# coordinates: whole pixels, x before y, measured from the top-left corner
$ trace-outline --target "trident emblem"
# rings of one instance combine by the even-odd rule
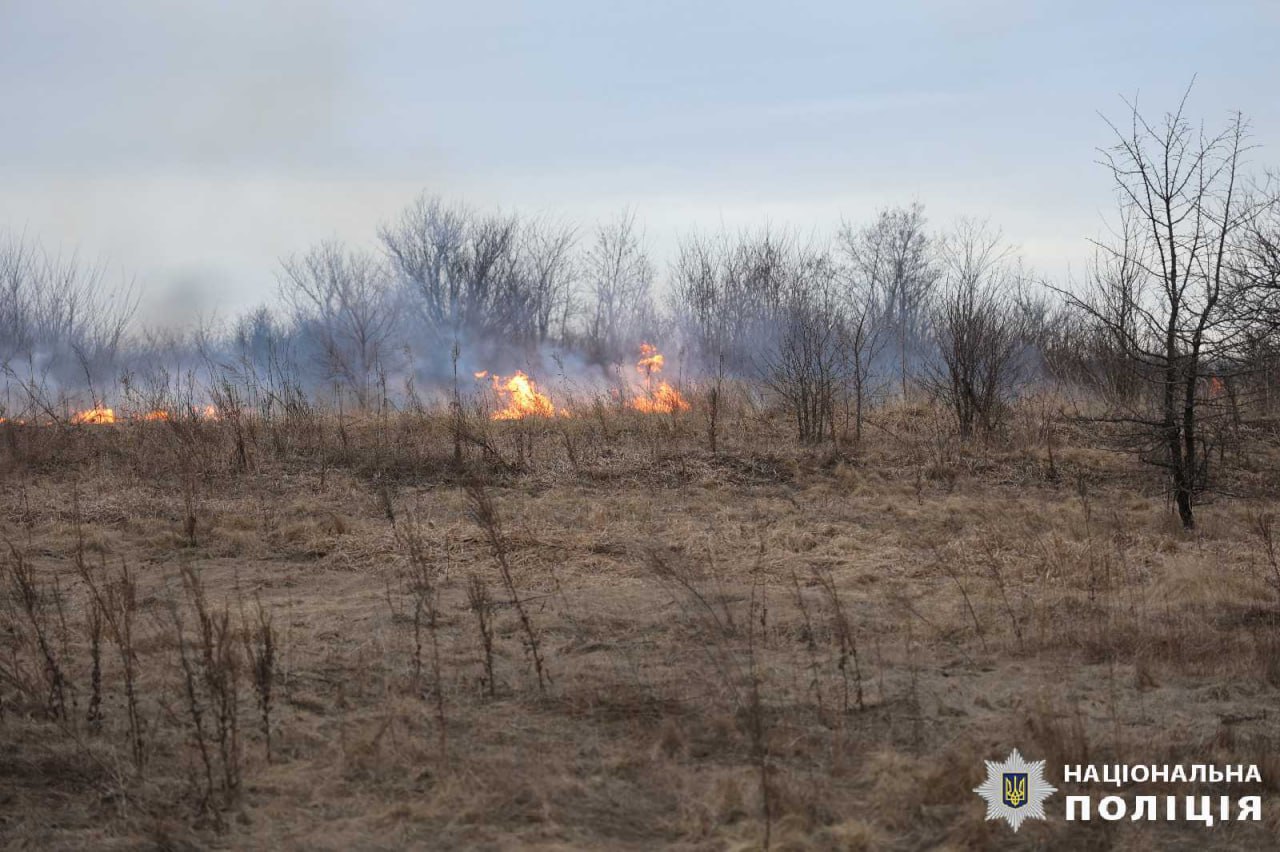
[[[1019,808],[1027,802],[1027,773],[1003,773],[1003,792],[1002,797],[1004,804],[1014,808]]]

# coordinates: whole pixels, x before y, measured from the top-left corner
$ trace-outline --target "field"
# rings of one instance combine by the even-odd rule
[[[1023,400],[1000,435],[961,444],[943,413],[923,404],[876,407],[858,440],[817,447],[797,445],[790,421],[735,394],[723,404],[713,452],[703,398],[688,412],[650,415],[599,404],[572,417],[501,422],[442,411],[173,419],[108,425],[0,425],[0,514],[3,626],[0,642],[0,843],[11,848],[660,848],[886,849],[1271,847],[1280,825],[1273,794],[1280,783],[1280,556],[1271,537],[1277,501],[1275,432],[1249,428],[1228,496],[1207,499],[1195,534],[1182,532],[1154,470],[1115,450],[1104,429],[1059,417],[1056,400]],[[1011,747],[1048,762],[1049,780],[1061,789],[1063,763],[1257,763],[1266,783],[1261,823],[1063,822],[1061,792],[1016,834],[985,816],[974,788]]]

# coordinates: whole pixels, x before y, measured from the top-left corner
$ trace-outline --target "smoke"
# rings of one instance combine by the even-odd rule
[[[245,404],[262,409],[331,402],[368,410],[485,391],[475,374],[508,376],[520,371],[557,392],[586,398],[634,386],[641,344],[655,344],[668,360],[666,378],[685,383],[713,376],[748,378],[776,389],[780,382],[812,380],[879,391],[937,368],[938,340],[930,321],[935,285],[941,278],[948,243],[930,235],[919,206],[887,211],[865,229],[844,228],[835,244],[803,239],[785,230],[687,237],[667,274],[664,304],[654,299],[659,277],[634,216],[627,213],[590,231],[545,218],[485,212],[424,195],[377,231],[377,249],[358,248],[327,241],[281,260],[276,300],[239,316],[215,322],[198,297],[208,282],[189,276],[140,310],[137,299],[105,286],[101,270],[48,254],[25,237],[0,240],[0,416],[40,416],[103,401],[150,409],[163,406],[165,398],[200,402],[220,387],[241,387]],[[186,326],[154,324],[160,314],[187,318]]]

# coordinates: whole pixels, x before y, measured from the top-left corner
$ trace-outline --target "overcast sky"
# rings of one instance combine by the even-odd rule
[[[1192,111],[1216,126],[1234,108],[1252,117],[1257,162],[1280,166],[1280,6],[1279,2],[1035,2],[1031,0],[916,0],[892,2],[578,2],[223,2],[0,0],[0,227],[107,264],[113,277],[133,277],[145,292],[148,318],[181,321],[215,310],[225,316],[274,297],[278,258],[331,236],[372,246],[376,227],[423,190],[482,206],[554,214],[589,225],[631,205],[645,224],[656,259],[664,263],[681,229],[773,223],[821,232],[871,217],[880,205],[921,201],[939,226],[962,214],[990,218],[1044,274],[1061,279],[1081,264],[1113,198],[1095,156],[1109,133],[1098,112],[1119,117],[1130,95],[1157,114],[1172,106],[1195,73]]]

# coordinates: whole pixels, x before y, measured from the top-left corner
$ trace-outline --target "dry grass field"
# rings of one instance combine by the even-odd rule
[[[444,413],[191,420],[50,426],[0,424],[0,674],[0,843],[9,848],[696,848],[700,849],[1263,848],[1275,845],[1280,758],[1280,577],[1275,435],[1253,430],[1230,496],[1208,500],[1194,535],[1182,532],[1153,470],[1114,450],[1098,427],[1040,417],[1045,401],[1024,402],[1000,437],[961,446],[941,414],[925,406],[875,409],[859,443],[813,449],[795,444],[789,421],[740,401],[728,406],[712,453],[704,408],[654,416],[599,405],[572,418],[458,422]],[[1027,822],[1016,835],[985,816],[976,794],[984,763],[1016,746],[1030,759],[1047,759],[1049,779],[1061,789],[1063,762],[1258,763],[1266,782],[1262,821],[1201,827],[1191,822],[1063,822],[1061,793],[1050,801],[1050,820]]]

